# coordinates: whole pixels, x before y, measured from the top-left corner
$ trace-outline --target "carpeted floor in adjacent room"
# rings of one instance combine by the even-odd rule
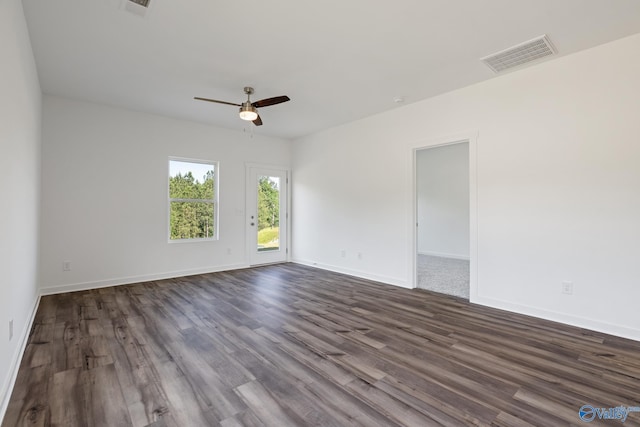
[[[417,274],[418,282],[418,288],[469,299],[469,279],[470,275],[469,260],[465,260],[441,257],[419,254]]]

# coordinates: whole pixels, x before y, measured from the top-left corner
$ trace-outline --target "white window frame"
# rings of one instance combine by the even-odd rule
[[[166,227],[167,233],[167,238],[169,243],[183,243],[204,242],[215,241],[219,240],[219,179],[220,175],[219,170],[219,162],[208,160],[179,157],[169,156],[167,163],[167,176],[166,180],[167,190],[167,223]],[[170,181],[171,175],[170,170],[172,161],[188,163],[198,163],[213,166],[214,176],[214,195],[213,199],[192,199],[170,198]],[[213,204],[214,226],[214,236],[210,237],[181,239],[171,239],[171,202],[186,202],[209,203]]]

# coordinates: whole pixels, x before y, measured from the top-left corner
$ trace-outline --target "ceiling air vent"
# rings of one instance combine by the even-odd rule
[[[128,0],[131,2],[146,8],[149,6],[150,0]]]
[[[555,54],[555,50],[546,35],[544,35],[531,40],[501,51],[487,56],[480,59],[484,63],[496,73],[499,73],[509,69],[517,67]]]
[[[137,15],[144,17],[146,17],[147,14],[151,5],[151,0],[123,0],[123,6],[124,10]]]

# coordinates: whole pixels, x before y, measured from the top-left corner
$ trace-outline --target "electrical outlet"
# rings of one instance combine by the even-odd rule
[[[346,250],[342,249],[340,252],[340,256],[343,258],[347,257],[346,256]]]
[[[71,262],[69,261],[64,261],[63,264],[63,271],[71,271]]]
[[[570,295],[574,294],[573,293],[573,282],[569,281],[563,281],[562,283],[562,287],[561,289],[563,294]]]
[[[12,318],[9,322],[9,341],[11,341],[13,337],[13,320]]]

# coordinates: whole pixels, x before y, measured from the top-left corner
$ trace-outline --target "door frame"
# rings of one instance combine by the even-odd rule
[[[411,145],[410,159],[411,163],[411,206],[409,223],[411,239],[409,253],[409,266],[410,288],[416,288],[418,283],[417,276],[418,236],[417,170],[417,154],[420,150],[466,142],[469,144],[469,209],[470,231],[469,241],[470,259],[470,302],[476,301],[478,297],[478,219],[477,213],[478,209],[477,179],[478,131],[470,131],[462,133],[417,141]]]
[[[245,240],[245,252],[246,264],[250,266],[264,265],[271,263],[290,262],[291,258],[291,217],[290,213],[291,199],[291,175],[290,168],[286,166],[269,164],[253,163],[245,163],[245,220],[244,224]],[[285,188],[284,213],[281,211],[280,223],[282,228],[283,216],[284,216],[285,239],[283,239],[285,255],[284,261],[269,262],[263,263],[254,263],[252,260],[252,254],[255,249],[254,245],[253,232],[255,228],[249,225],[251,222],[251,212],[249,211],[251,204],[250,198],[252,195],[247,186],[252,182],[252,170],[257,170],[276,171],[285,175]]]

